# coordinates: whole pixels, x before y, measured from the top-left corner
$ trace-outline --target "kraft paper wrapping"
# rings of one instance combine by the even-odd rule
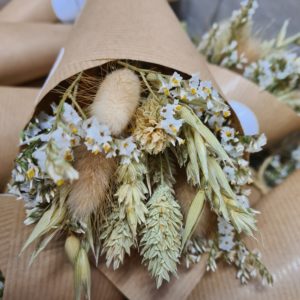
[[[10,85],[23,83],[27,81],[33,80],[47,75],[60,49],[67,38],[71,29],[71,25],[37,23],[14,23],[4,22],[0,24],[0,38],[1,42],[0,51],[0,59],[1,63],[0,74],[0,85]]]
[[[210,70],[214,76],[217,82],[221,87],[227,98],[227,99],[239,101],[247,105],[255,114],[259,122],[261,132],[266,134],[268,142],[267,146],[273,146],[284,138],[289,134],[296,131],[300,131],[300,118],[290,107],[276,99],[273,95],[266,91],[262,91],[256,84],[251,82],[240,75],[229,70],[213,65],[209,65]]]
[[[0,144],[0,193],[3,192],[10,177],[13,166],[13,162],[16,157],[18,152],[19,138],[20,134],[33,112],[35,105],[35,99],[38,93],[38,89],[27,88],[0,87],[0,140],[2,141]],[[0,228],[2,225],[2,219],[0,219]]]
[[[0,11],[0,22],[4,21],[5,22],[44,22],[53,23],[57,21],[57,19],[52,9],[51,0],[12,0],[6,4]]]
[[[102,65],[114,59],[124,59],[145,62],[176,70],[188,74],[200,72],[202,79],[211,81],[216,84],[207,67],[205,60],[199,55],[165,0],[124,0],[121,5],[119,0],[100,0],[96,1],[88,1],[69,37],[64,47],[64,53],[58,65],[47,81],[39,96],[40,105],[57,97],[53,89],[70,77],[81,71]],[[188,272],[180,271],[179,276],[180,280],[173,279],[169,286],[165,285],[158,291],[155,286],[155,281],[151,278],[146,269],[136,262],[136,258],[128,259],[125,267],[115,272],[104,267],[103,259],[100,269],[120,290],[124,295],[131,299],[152,299],[156,298],[165,299],[172,297],[176,299],[186,299],[189,293],[200,280],[204,272],[204,260]],[[239,131],[241,127],[236,119],[235,121]]]
[[[300,223],[299,219],[300,211],[300,170],[292,175],[282,184],[276,188],[259,203],[256,208],[262,212],[258,224],[261,233],[257,234],[258,242],[253,240],[249,241],[252,246],[260,249],[264,261],[274,276],[275,283],[273,287],[262,286],[259,282],[250,283],[246,286],[241,286],[239,282],[235,277],[235,272],[234,268],[221,268],[214,274],[209,274],[205,275],[201,282],[190,295],[189,300],[213,300],[217,299],[230,300],[264,300],[268,299],[279,300],[298,300],[300,296],[300,287],[299,283],[300,277]]]
[[[4,300],[15,300],[20,299],[29,300],[51,300],[53,299],[66,300],[74,299],[73,286],[73,274],[72,267],[67,258],[64,252],[64,247],[61,241],[54,241],[43,251],[29,268],[28,265],[33,248],[29,249],[19,257],[19,253],[31,230],[29,226],[24,226],[23,222],[25,217],[22,201],[15,200],[14,197],[2,195],[0,198],[0,218],[1,222],[0,231],[0,269],[3,271],[5,278]],[[92,268],[92,299],[111,300],[121,300],[123,297],[104,276],[96,268]]]

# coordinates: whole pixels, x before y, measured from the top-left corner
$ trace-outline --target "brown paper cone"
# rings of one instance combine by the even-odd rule
[[[69,25],[37,23],[0,23],[0,41],[1,39],[0,56],[1,65],[0,72],[0,84],[5,85],[19,84],[28,81],[36,79],[47,75],[58,54],[60,49],[67,38],[71,28]]]
[[[211,81],[216,85],[207,67],[205,60],[199,55],[165,0],[123,0],[121,5],[119,0],[100,0],[96,1],[88,1],[65,46],[64,54],[59,64],[47,82],[41,93],[39,98],[44,103],[51,100],[55,93],[53,89],[70,77],[81,71],[96,67],[115,59],[124,59],[145,62],[190,74],[200,72],[202,79]],[[154,281],[147,272],[146,267],[141,266],[136,259],[128,259],[127,264],[115,273],[101,265],[100,269],[129,299],[152,299],[156,298],[165,299],[185,299],[204,273],[204,260],[188,272],[182,270],[179,274],[180,280],[172,279],[170,285],[165,284],[161,289],[157,290]],[[236,126],[241,130],[238,121]]]
[[[298,300],[300,295],[300,288],[299,284],[300,276],[300,261],[299,257],[300,249],[300,223],[299,219],[300,211],[300,171],[297,171],[286,180],[283,184],[276,188],[258,204],[257,209],[262,212],[258,224],[261,233],[257,236],[258,242],[251,240],[250,243],[253,248],[258,246],[262,251],[263,259],[271,272],[274,276],[274,287],[264,287],[258,282],[250,283],[246,286],[241,286],[239,282],[235,277],[234,268],[220,268],[216,274],[207,274],[193,292],[189,298],[191,300],[213,300],[217,299],[232,300],[254,300],[264,300],[268,299],[279,300],[283,299],[290,300]]]
[[[13,162],[17,154],[20,134],[33,112],[35,105],[35,99],[38,93],[38,89],[28,88],[22,88],[0,87],[0,140],[2,141],[0,144],[0,192],[4,190],[7,183],[10,177],[13,166]],[[2,218],[1,221],[0,228],[2,224]]]
[[[14,197],[4,196],[0,197],[0,218],[1,222],[0,231],[0,269],[3,271],[5,278],[4,300],[14,299],[49,300],[55,299],[64,300],[74,299],[73,286],[73,273],[71,265],[68,261],[64,252],[64,248],[62,243],[58,241],[53,242],[39,256],[29,269],[28,264],[33,248],[28,249],[25,253],[19,256],[20,251],[32,228],[23,225],[23,221],[25,216],[22,201],[16,201]],[[112,299],[116,300],[123,299],[122,295],[116,290],[113,286],[97,269],[92,268],[92,299],[110,300]]]
[[[263,91],[255,84],[244,78],[240,75],[226,69],[211,64],[209,67],[216,80],[221,87],[227,98],[227,99],[239,101],[247,105],[255,114],[259,122],[261,132],[266,134],[268,141],[268,145],[271,146],[275,144],[292,132],[300,130],[300,118],[293,110],[270,94],[269,92]]]
[[[0,22],[44,22],[53,23],[57,21],[57,19],[53,11],[51,4],[51,0],[12,0],[4,6],[0,12]]]

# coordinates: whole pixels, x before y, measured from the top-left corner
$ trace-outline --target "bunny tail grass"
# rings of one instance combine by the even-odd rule
[[[91,110],[91,114],[97,118],[99,122],[106,124],[110,128],[112,135],[119,135],[127,126],[130,121],[135,110],[139,102],[141,90],[139,78],[134,72],[128,69],[119,69],[106,76],[101,85],[90,108]]]
[[[116,164],[114,160],[106,158],[100,154],[94,155],[83,146],[75,149],[75,162],[74,167],[79,173],[79,179],[72,184],[68,200],[68,206],[73,216],[80,220],[85,220],[93,211],[98,210],[103,211],[100,209],[107,204],[108,194],[111,179],[116,170]]]

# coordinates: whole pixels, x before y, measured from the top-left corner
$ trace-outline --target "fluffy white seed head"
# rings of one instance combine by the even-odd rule
[[[126,69],[121,69],[113,72],[106,76],[96,94],[94,101],[91,105],[91,115],[96,117],[98,121],[107,125],[110,129],[113,135],[119,135],[128,125],[134,113],[139,102],[141,90],[139,78],[133,71]]]

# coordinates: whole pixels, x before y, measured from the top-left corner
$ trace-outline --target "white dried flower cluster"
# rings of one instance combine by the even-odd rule
[[[281,183],[292,173],[296,170],[300,168],[300,145],[293,149],[285,155],[277,154],[272,156],[267,160],[269,161],[263,173],[264,179],[267,185],[273,187]]]
[[[163,119],[160,123],[161,128],[164,129],[166,133],[172,136],[173,136],[180,141],[181,140],[178,136],[178,134],[182,126],[183,122],[182,120],[175,117],[177,110],[178,112],[181,108],[182,107],[178,104],[178,100],[175,100],[173,104],[167,104],[161,108],[161,109],[160,113]]]
[[[248,61],[244,54],[239,55],[237,50],[238,44],[236,40],[232,40],[230,44],[222,49],[221,54],[223,58],[222,59],[220,63],[221,66],[224,67],[231,69],[232,68],[243,69],[245,65],[246,65]]]
[[[268,56],[262,59],[252,63],[245,68],[244,75],[247,78],[255,82],[263,89],[270,91],[271,93],[280,95],[280,94],[288,92],[295,89],[299,87],[300,81],[300,58],[294,53],[278,52],[280,53],[272,53]]]
[[[247,284],[250,280],[260,276],[263,284],[273,285],[273,278],[261,261],[261,256],[258,250],[251,251],[241,242],[232,243],[232,240],[230,224],[229,225],[221,221],[222,226],[218,225],[220,230],[226,234],[219,241],[200,239],[202,238],[196,238],[189,242],[186,249],[186,266],[188,269],[190,265],[199,262],[203,254],[208,254],[208,259],[206,269],[213,272],[217,271],[217,261],[223,259],[230,265],[234,265],[237,270],[236,277],[240,280],[241,284]],[[221,243],[224,250],[217,246]]]
[[[201,39],[201,41],[198,46],[199,51],[205,55],[209,61],[227,68],[234,69],[243,70],[248,61],[244,53],[239,53],[238,48],[239,45],[238,40],[241,36],[241,34],[252,20],[252,18],[258,6],[257,0],[247,0],[241,2],[241,6],[239,10],[234,10],[231,17],[228,21],[221,24],[213,24],[211,28]]]
[[[255,12],[258,7],[258,2],[255,0],[244,0],[242,1],[241,2],[241,8],[242,9],[233,11],[231,18],[231,21],[235,26],[247,23],[248,22],[249,22],[255,13]]]
[[[234,237],[234,227],[229,223],[222,218],[220,216],[218,219],[218,230],[219,238],[218,245],[221,250],[229,252],[235,246]]]
[[[256,1],[246,0],[241,3],[240,9],[233,12],[230,19],[219,24],[213,24],[211,28],[202,38],[198,48],[206,57],[208,61],[226,68],[231,69],[243,74],[244,77],[256,83],[259,87],[272,93],[282,101],[293,108],[296,112],[300,112],[299,97],[300,81],[299,72],[300,68],[299,47],[299,33],[290,37],[286,37],[288,21],[285,21],[277,37],[269,41],[259,40],[254,37],[253,33],[252,18],[258,6]]]

